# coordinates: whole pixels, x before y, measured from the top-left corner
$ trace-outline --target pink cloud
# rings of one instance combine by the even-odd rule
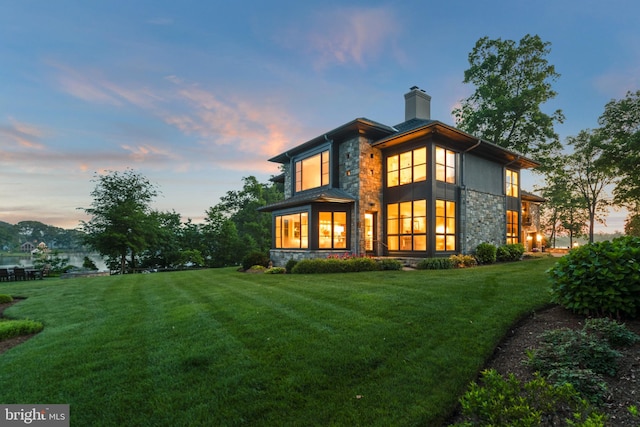
[[[45,132],[37,126],[18,121],[12,118],[9,119],[9,124],[4,126],[0,125],[0,136],[4,137],[0,139],[0,143],[4,148],[6,150],[11,150],[12,142],[23,148],[40,150],[44,149],[44,145],[38,141],[45,136]],[[3,141],[9,141],[9,144],[3,144]]]
[[[312,57],[317,68],[324,68],[336,64],[355,64],[363,67],[384,56],[392,55],[398,60],[404,60],[404,53],[397,47],[396,42],[402,27],[392,8],[384,7],[343,7],[331,9],[315,15],[313,22],[306,22],[299,27],[289,29],[286,34],[281,37],[280,42],[291,49],[307,51]]]

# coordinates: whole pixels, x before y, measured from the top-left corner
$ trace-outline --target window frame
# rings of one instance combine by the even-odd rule
[[[428,222],[427,199],[418,199],[416,200],[403,201],[392,203],[388,203],[385,208],[386,214],[386,242],[389,251],[408,252],[426,252],[428,248]],[[410,208],[410,215],[403,216],[403,206],[405,213],[407,208]],[[393,208],[396,212],[391,212]],[[422,224],[418,226],[415,224]]]
[[[435,252],[455,252],[457,247],[457,222],[456,202],[451,200],[436,199],[435,204]],[[443,204],[442,208],[439,207]]]
[[[318,250],[343,249],[348,249],[349,221],[349,216],[346,211],[333,211],[319,210],[317,216]],[[329,225],[326,224],[327,220],[322,217],[329,215]],[[339,219],[335,218],[339,216],[344,218]],[[338,229],[343,226],[342,232]],[[328,242],[328,246],[323,242]]]
[[[310,220],[309,222],[310,214],[309,210],[301,210],[303,211],[282,212],[274,215],[274,219],[273,230],[274,240],[273,244],[275,249],[309,249],[310,243],[309,238]],[[283,233],[290,234],[287,237],[287,241],[298,239],[299,243],[298,246],[284,246],[285,237]],[[299,222],[298,236],[295,235],[295,216],[298,216]],[[293,229],[288,224],[286,229],[285,227],[284,220],[285,218],[290,221],[293,220]],[[306,223],[302,220],[306,218]],[[286,230],[291,230],[291,234],[290,232]]]
[[[457,152],[453,151],[441,146],[436,145],[435,148],[434,163],[435,177],[436,181],[452,184],[457,184]],[[440,153],[443,152],[444,156],[440,160]]]
[[[413,149],[386,156],[385,169],[385,182],[386,188],[391,188],[418,182],[422,182],[427,180],[428,167],[427,156],[427,146],[421,146]]]
[[[505,169],[505,195],[508,197],[512,197],[516,198],[519,197],[519,171],[511,169]]]
[[[506,244],[516,244],[520,242],[519,212],[515,210],[506,210]]]
[[[331,181],[331,150],[329,146],[324,146],[314,151],[293,159],[293,170],[294,174],[293,181],[293,185],[294,193],[297,193],[327,186],[329,186]],[[310,170],[313,166],[309,165],[305,168],[305,162],[309,162],[318,156],[319,163],[316,167],[318,175],[311,181],[320,185],[309,186],[305,186],[305,169]]]

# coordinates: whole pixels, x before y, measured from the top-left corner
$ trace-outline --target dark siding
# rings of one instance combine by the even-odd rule
[[[494,162],[475,156],[471,153],[462,154],[465,156],[463,161],[464,169],[462,179],[465,181],[461,184],[471,189],[482,192],[499,195],[504,194],[504,171],[503,166]]]

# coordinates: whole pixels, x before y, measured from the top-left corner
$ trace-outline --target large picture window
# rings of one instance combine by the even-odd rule
[[[346,243],[347,229],[347,216],[346,212],[319,212],[319,248],[324,249],[343,249],[347,247]]]
[[[518,175],[519,175],[517,171],[510,170],[506,169],[506,195],[512,197],[518,197],[519,193],[518,188],[519,188]]]
[[[426,200],[417,200],[406,202],[387,204],[387,243],[389,251],[426,251],[427,247],[426,232],[427,228],[426,219]]]
[[[426,154],[426,148],[422,147],[414,150],[387,157],[387,186],[392,187],[426,180],[427,173]]]
[[[436,200],[436,231],[435,235],[436,239],[436,251],[456,251],[456,209],[455,202],[442,200]]]
[[[506,244],[514,244],[519,243],[519,228],[518,213],[517,211],[507,210],[507,223]]]
[[[327,150],[312,156],[295,162],[295,191],[297,192],[311,189],[327,185],[329,185],[329,151]]]
[[[298,213],[276,216],[275,219],[275,248],[308,248],[308,231],[309,227],[308,222],[308,212],[301,212],[303,213]]]
[[[436,147],[435,164],[436,180],[439,181],[454,184],[456,183],[456,152],[440,147]]]

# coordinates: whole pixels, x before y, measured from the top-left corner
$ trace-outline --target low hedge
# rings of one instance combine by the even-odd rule
[[[30,320],[0,320],[0,341],[6,340],[14,337],[33,334],[39,332],[43,329],[43,324],[40,322]]]
[[[361,257],[342,259],[329,258],[327,259],[308,259],[297,262],[290,272],[294,274],[338,273],[356,272],[369,271],[377,271],[382,269],[381,265],[377,263],[374,259]]]

